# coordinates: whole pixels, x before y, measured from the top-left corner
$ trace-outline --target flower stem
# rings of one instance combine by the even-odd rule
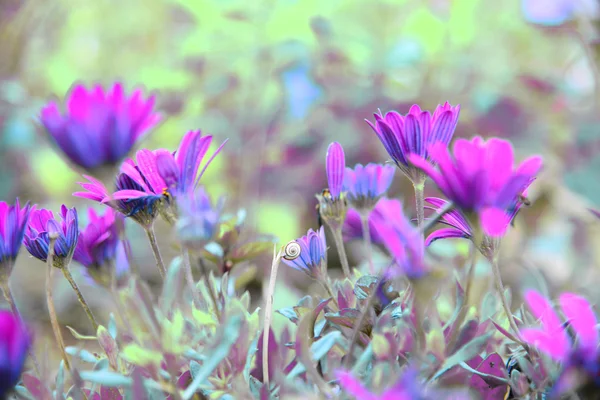
[[[353,359],[353,351],[355,347],[358,340],[359,334],[362,327],[370,310],[374,306],[377,296],[376,294],[379,287],[375,287],[370,294],[358,320],[355,324],[351,335],[349,349],[346,355],[346,358],[344,362],[344,368],[348,370],[350,366]],[[379,278],[377,285],[381,284],[382,280],[383,279]]]
[[[363,239],[366,249],[369,268],[371,274],[375,274],[375,270],[373,262],[372,253],[372,245],[369,224],[369,212],[361,212],[360,214],[362,227]]]
[[[2,279],[0,284],[4,297],[9,305],[11,309],[13,314],[24,324],[23,318],[17,307],[9,284],[8,279]],[[37,376],[41,378],[41,370],[36,356],[35,355],[34,351],[31,347],[28,351],[29,352],[29,356],[32,362],[37,375]]]
[[[75,292],[80,303],[92,325],[94,329],[94,332],[97,332],[98,326],[99,326],[93,314],[81,292],[71,274],[69,270],[69,266],[68,264],[61,268],[64,276],[67,280]]]
[[[504,288],[498,263],[497,257],[495,257],[490,260],[492,265],[492,269],[493,273],[495,286],[503,307],[509,321],[510,326],[513,330],[517,338],[521,340],[520,332],[518,327],[514,319],[512,312],[508,303],[504,295]]]
[[[193,301],[197,307],[200,303],[200,300],[198,294],[192,271],[190,258],[189,251],[187,247],[183,247],[182,256],[184,264],[186,280],[188,284],[192,297]]]
[[[65,350],[64,340],[63,339],[54,304],[52,290],[52,274],[55,267],[53,266],[54,252],[54,248],[58,235],[55,233],[51,233],[49,240],[46,277],[46,293],[48,309],[53,332],[63,359],[66,368],[70,371],[70,363]]]
[[[267,291],[265,294],[265,307],[263,328],[264,326],[262,341],[262,357],[263,377],[263,381],[267,388],[269,387],[269,367],[268,363],[269,359],[269,351],[268,347],[273,305],[273,296],[275,289],[276,279],[279,265],[283,254],[282,250],[276,253],[276,247],[274,247],[274,253]]]
[[[330,227],[341,263],[342,269],[344,275],[346,279],[351,279],[351,276],[349,264],[343,240],[342,231],[341,227],[336,229]]]
[[[217,299],[217,295],[215,292],[203,259],[199,257],[199,263],[205,282],[206,287],[213,304],[217,318],[220,322],[220,313],[219,304]]]
[[[158,245],[153,225],[151,225],[145,229],[148,238],[155,258],[157,267],[162,278],[165,279],[166,273],[166,269],[163,262]]]
[[[416,209],[417,219],[417,225],[420,230],[421,228],[421,234],[422,236],[426,233],[422,230],[424,222],[424,188],[425,180],[421,179],[413,184],[415,196]]]

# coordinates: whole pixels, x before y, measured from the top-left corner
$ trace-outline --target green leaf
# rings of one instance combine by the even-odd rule
[[[183,279],[181,267],[183,263],[181,257],[176,257],[170,264],[164,284],[161,299],[161,309],[165,315],[168,311],[173,309],[173,305],[176,299],[183,292]]]
[[[90,352],[84,349],[77,348],[77,347],[70,346],[65,348],[65,352],[71,356],[75,356],[82,360],[82,361],[95,364],[98,360],[98,357],[97,357]]]
[[[63,400],[64,398],[64,362],[65,361],[61,360],[55,381],[55,399],[58,400]]]
[[[143,366],[147,366],[153,364],[158,364],[163,360],[163,356],[160,352],[144,348],[136,344],[128,344],[122,351],[122,357],[128,361],[136,365]]]
[[[132,384],[132,378],[124,376],[116,372],[104,370],[99,371],[82,371],[80,374],[82,379],[89,382],[99,384],[103,386],[112,387],[130,387]]]
[[[100,325],[98,328],[97,333],[98,341],[105,353],[108,358],[110,365],[114,370],[118,370],[118,365],[117,361],[118,355],[118,348],[117,343],[104,326]]]
[[[97,340],[96,336],[87,336],[79,334],[79,333],[69,326],[67,325],[66,327],[76,339],[83,340]]]
[[[240,333],[240,329],[242,324],[242,316],[235,316],[228,319],[222,328],[222,332],[215,337],[221,339],[216,345],[208,358],[196,374],[193,380],[184,392],[182,396],[183,400],[188,400],[192,398],[199,388],[201,384],[203,384],[218,366],[228,355],[232,347],[235,343]]]
[[[113,313],[110,313],[110,316],[108,326],[108,330],[113,339],[117,339],[118,332],[115,317]]]
[[[445,360],[441,367],[431,380],[434,380],[438,378],[453,367],[471,359],[480,353],[485,346],[492,335],[492,333],[487,333],[487,334],[477,337],[466,344],[451,356]]]

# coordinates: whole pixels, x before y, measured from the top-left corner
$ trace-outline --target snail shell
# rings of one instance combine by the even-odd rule
[[[295,259],[299,257],[301,252],[301,248],[299,244],[295,241],[291,241],[285,246],[284,251],[283,258],[286,260],[290,261]]]

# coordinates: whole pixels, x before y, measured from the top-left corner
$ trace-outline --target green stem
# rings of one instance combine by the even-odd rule
[[[63,360],[66,369],[70,371],[70,363],[65,350],[65,346],[57,316],[52,293],[52,274],[55,267],[53,266],[54,256],[54,248],[58,235],[55,233],[51,233],[49,241],[47,261],[46,282],[46,293],[48,309],[53,332]]]
[[[263,374],[263,380],[266,386],[269,387],[269,345],[269,338],[272,314],[273,301],[273,297],[275,289],[276,279],[279,265],[281,261],[283,254],[282,250],[276,253],[276,248],[274,248],[274,255],[272,263],[268,286],[265,295],[265,305],[262,342],[263,346],[262,358]]]
[[[365,246],[367,254],[367,258],[369,266],[370,273],[375,275],[375,270],[372,255],[372,245],[370,233],[369,220],[369,212],[361,212],[360,214],[362,227],[363,239]]]
[[[155,258],[157,267],[162,278],[165,279],[166,275],[166,269],[164,265],[158,245],[153,225],[151,225],[145,229],[148,238]]]
[[[217,294],[215,293],[213,285],[211,281],[207,270],[205,266],[203,258],[199,258],[199,264],[202,272],[206,287],[213,304],[217,318],[220,322],[220,314],[219,303],[217,298]]]
[[[345,249],[342,232],[341,228],[334,229],[330,227],[341,263],[342,269],[344,275],[346,279],[351,279],[351,274],[347,255]]]
[[[192,271],[190,258],[189,251],[186,247],[183,247],[182,254],[184,265],[186,278],[194,303],[198,306],[200,305],[200,301]]]
[[[497,256],[490,260],[492,265],[492,269],[493,273],[495,286],[497,293],[500,298],[503,308],[507,317],[509,321],[510,326],[513,330],[517,338],[521,340],[520,332],[518,327],[514,319],[512,312],[504,294],[504,286],[502,281],[501,274],[498,263]]]
[[[413,184],[415,196],[416,209],[417,219],[417,225],[421,232],[422,237],[426,233],[422,230],[424,222],[424,188],[425,180],[420,180]]]
[[[92,324],[94,329],[94,333],[96,333],[99,326],[93,314],[81,292],[71,274],[69,270],[69,265],[67,264],[61,268],[64,276],[67,280],[75,292],[79,302],[84,310],[88,318]]]

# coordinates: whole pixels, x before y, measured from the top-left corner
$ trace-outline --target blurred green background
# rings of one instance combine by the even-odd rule
[[[514,0],[274,0],[270,1],[206,0],[68,0],[40,1],[0,0],[0,199],[12,202],[16,196],[56,209],[62,202],[84,208],[92,204],[71,197],[80,178],[51,148],[36,120],[40,108],[51,98],[63,99],[74,82],[110,84],[121,79],[129,89],[137,85],[157,94],[164,121],[140,146],[149,148],[164,147],[174,150],[185,132],[196,128],[215,136],[217,145],[227,138],[231,139],[202,180],[213,197],[226,195],[228,209],[247,208],[249,226],[258,232],[273,233],[284,243],[317,226],[314,195],[326,186],[324,160],[327,145],[334,140],[344,145],[348,164],[387,161],[385,150],[364,120],[379,109],[406,112],[413,102],[432,110],[445,100],[463,107],[455,137],[498,136],[513,140],[518,159],[535,152],[545,156],[545,171],[529,191],[533,206],[524,211],[503,245],[505,279],[517,291],[526,283],[542,285],[544,276],[550,289],[586,290],[600,283],[597,267],[600,254],[600,224],[585,209],[600,206],[600,128],[597,61],[600,57],[600,44],[597,40],[597,5],[594,1]],[[43,293],[44,266],[22,253],[13,278],[13,287],[26,315],[43,321],[46,315]],[[154,267],[148,247],[136,226],[129,225],[137,259],[151,275]],[[412,212],[412,190],[398,172],[391,195],[404,198],[408,214]],[[444,256],[460,257],[466,247],[462,241],[436,242],[433,250]],[[63,294],[63,320],[77,327],[81,315],[64,312],[70,307],[78,308],[66,285]],[[170,232],[163,227],[162,246],[169,255]],[[289,296],[276,297],[276,306],[290,306]],[[97,307],[107,305],[98,289]],[[360,261],[360,248],[349,251]],[[435,187],[427,186],[428,194],[436,194]]]

